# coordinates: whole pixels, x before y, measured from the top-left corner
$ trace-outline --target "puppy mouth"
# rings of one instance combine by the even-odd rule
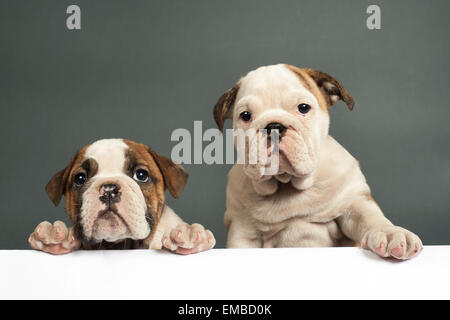
[[[99,220],[104,220],[110,222],[110,226],[112,227],[116,227],[121,223],[129,230],[130,230],[129,226],[126,221],[116,208],[112,207],[109,207],[105,209],[98,212],[97,218],[94,220],[94,224],[99,222]]]
[[[104,240],[110,242],[115,242],[127,238],[131,234],[131,230],[127,222],[115,206],[108,206],[108,207],[98,212],[92,224],[91,242],[98,242]]]

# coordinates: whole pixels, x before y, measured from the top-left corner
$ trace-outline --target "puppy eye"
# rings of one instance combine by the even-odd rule
[[[298,105],[298,109],[300,113],[305,114],[309,112],[311,108],[311,106],[307,104],[306,104],[303,103]]]
[[[251,113],[247,111],[243,111],[245,112],[240,113],[240,117],[243,121],[247,122],[250,121],[251,117]]]
[[[87,179],[86,174],[82,173],[79,173],[74,176],[74,180],[73,180],[75,185],[79,187],[85,184],[85,183]]]
[[[149,175],[147,171],[143,169],[139,169],[135,171],[133,178],[134,179],[139,182],[147,182],[149,178]]]

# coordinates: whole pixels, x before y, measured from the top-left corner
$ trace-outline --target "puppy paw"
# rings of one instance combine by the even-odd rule
[[[163,236],[162,243],[163,247],[178,254],[189,254],[196,253],[213,248],[216,242],[215,238],[211,231],[205,230],[203,226],[199,224],[193,224],[191,225],[183,223],[168,232]]]
[[[422,251],[423,247],[422,243],[419,237],[413,233],[403,228],[396,226],[390,226],[392,227],[375,228],[368,231],[364,236],[361,245],[364,249],[369,249],[382,257],[391,257],[403,260],[409,259],[416,256]]]
[[[63,221],[56,221],[53,225],[45,220],[44,222],[40,223],[29,237],[28,242],[33,249],[42,251],[53,254],[65,254],[73,251],[79,248],[80,244],[74,235],[73,228],[68,228]]]

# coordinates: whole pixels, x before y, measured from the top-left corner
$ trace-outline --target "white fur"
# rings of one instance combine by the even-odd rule
[[[228,175],[227,202],[225,221],[228,231],[227,247],[298,247],[346,245],[359,243],[383,256],[391,255],[401,259],[407,259],[420,252],[422,245],[418,237],[405,229],[393,226],[370,196],[370,190],[356,160],[335,140],[328,135],[329,123],[329,116],[327,111],[320,107],[314,95],[305,88],[299,78],[283,64],[258,68],[241,79],[233,113],[233,128],[246,130],[251,128],[262,129],[270,122],[279,122],[289,129],[279,143],[283,154],[280,158],[280,168],[278,174],[268,177],[258,176],[255,166],[235,164]],[[308,103],[313,108],[303,116],[296,110],[299,103]],[[252,121],[248,124],[238,117],[244,110],[252,113]]]
[[[169,207],[165,206],[164,210],[161,217],[156,230],[155,230],[153,235],[152,240],[149,244],[150,249],[162,249],[162,241],[163,237],[166,232],[183,223],[182,219]]]
[[[95,159],[99,165],[97,173],[97,176],[105,176],[124,175],[123,169],[125,162],[125,153],[128,148],[125,142],[121,139],[103,139],[95,142],[88,147],[85,153],[85,159],[91,158]]]

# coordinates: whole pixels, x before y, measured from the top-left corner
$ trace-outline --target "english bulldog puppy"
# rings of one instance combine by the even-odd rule
[[[29,237],[29,242],[32,248],[54,254],[65,254],[80,248],[89,249],[123,249],[136,248],[167,249],[180,254],[190,254],[213,248],[215,239],[212,233],[199,224],[190,225],[182,221],[165,203],[165,192],[167,188],[173,197],[178,198],[189,176],[184,169],[167,158],[158,154],[147,146],[126,139],[103,139],[86,146],[76,153],[66,168],[55,174],[46,187],[47,194],[57,207],[64,194],[67,213],[73,225],[69,228],[63,221],[57,221],[52,224],[46,221],[40,223]]]
[[[279,169],[271,175],[262,174],[261,166],[268,166],[262,161],[256,164],[235,164],[229,172],[228,177],[225,223],[228,230],[227,248],[258,247],[312,247],[357,245],[371,250],[380,256],[407,259],[414,257],[422,250],[422,243],[417,235],[401,227],[393,225],[385,216],[371,195],[370,189],[356,159],[329,134],[329,108],[342,99],[351,111],[354,106],[354,100],[347,90],[332,76],[312,69],[300,68],[291,65],[281,64],[261,67],[249,73],[238,81],[234,86],[221,96],[214,108],[214,116],[219,129],[223,129],[225,118],[233,119],[233,129],[279,130]],[[258,138],[269,140],[267,134]]]

